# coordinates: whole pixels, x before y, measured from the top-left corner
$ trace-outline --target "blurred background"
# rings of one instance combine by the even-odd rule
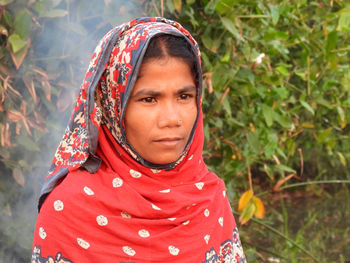
[[[31,257],[31,245],[37,210],[37,199],[55,151],[65,128],[94,48],[101,37],[115,26],[141,16],[164,16],[179,22],[193,34],[201,46],[204,78],[204,119],[205,139],[204,158],[208,166],[225,181],[244,247],[249,262],[350,262],[350,73],[350,2],[338,0],[259,0],[255,1],[237,0],[38,0],[0,0],[0,262],[29,262]]]

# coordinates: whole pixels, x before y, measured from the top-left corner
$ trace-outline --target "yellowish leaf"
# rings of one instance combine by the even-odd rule
[[[258,218],[262,219],[265,215],[265,208],[260,198],[254,196],[253,199],[252,199],[256,208],[254,215]]]
[[[248,203],[252,198],[253,196],[253,191],[251,190],[247,190],[249,191],[244,192],[242,196],[240,198],[238,207],[238,211],[240,212],[245,209]]]
[[[176,9],[176,11],[180,13],[182,8],[182,0],[172,0],[174,8]]]
[[[302,127],[307,129],[311,129],[315,128],[314,124],[306,122],[305,122],[301,124]]]

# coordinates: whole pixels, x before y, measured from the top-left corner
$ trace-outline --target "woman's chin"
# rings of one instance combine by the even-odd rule
[[[180,155],[164,155],[154,156],[153,154],[152,158],[144,158],[144,159],[153,164],[159,165],[163,165],[175,162],[176,161],[179,159]]]

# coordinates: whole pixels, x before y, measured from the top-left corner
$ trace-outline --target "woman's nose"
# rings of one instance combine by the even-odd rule
[[[160,106],[159,112],[158,125],[160,128],[169,127],[174,127],[181,126],[182,122],[182,119],[180,113],[179,115],[179,110],[178,105],[174,105],[174,103],[164,103],[161,108]]]

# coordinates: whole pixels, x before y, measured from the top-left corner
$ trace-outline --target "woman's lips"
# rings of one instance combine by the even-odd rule
[[[179,137],[174,137],[172,138],[163,138],[154,140],[155,143],[166,146],[170,147],[178,145],[183,139]]]

